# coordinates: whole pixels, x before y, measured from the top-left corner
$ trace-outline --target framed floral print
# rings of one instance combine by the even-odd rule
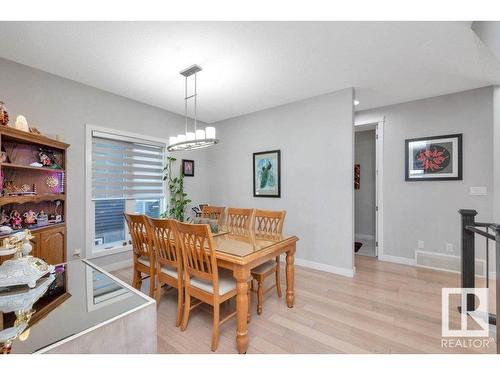
[[[462,180],[462,134],[452,134],[448,135],[408,139],[405,142],[405,181],[427,181],[450,180]]]
[[[280,198],[281,191],[280,186],[281,177],[280,164],[280,150],[276,150],[272,151],[253,153],[253,177],[254,197],[269,197]]]
[[[194,177],[194,160],[190,160],[182,159],[182,172],[183,176],[188,177]]]

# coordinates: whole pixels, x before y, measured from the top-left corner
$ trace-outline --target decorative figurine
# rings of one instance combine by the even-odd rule
[[[20,115],[16,118],[15,127],[18,130],[29,132],[29,128],[28,123],[26,119],[23,115]]]
[[[13,210],[10,215],[10,224],[13,230],[21,229],[22,227],[22,220],[20,215],[18,211],[17,210]]]
[[[48,176],[46,180],[46,184],[49,188],[53,189],[57,188],[59,184],[59,181],[56,177],[52,176]]]
[[[0,153],[0,162],[3,163],[10,163],[10,160],[6,151],[4,147],[2,145]]]
[[[19,285],[23,285],[27,284],[30,288],[34,288],[38,279],[54,270],[54,266],[49,265],[41,259],[27,255],[33,250],[30,241],[33,237],[29,230],[25,230],[14,234],[9,237],[4,239],[0,251],[0,256],[14,255],[14,258],[4,261],[0,267],[0,287]]]
[[[55,201],[55,204],[54,213],[49,214],[48,217],[49,223],[57,223],[62,221],[62,216],[59,212],[58,214],[58,208],[61,207],[61,201]]]
[[[7,126],[9,122],[9,116],[6,109],[4,102],[0,101],[0,125],[5,126]]]
[[[8,180],[10,181],[6,181],[4,186],[4,190],[3,190],[5,195],[17,195],[21,192],[21,188],[20,188],[16,185],[14,180]]]
[[[5,210],[2,210],[0,214],[0,226],[4,226],[9,224],[10,219],[8,215],[7,215]]]
[[[37,224],[40,226],[47,225],[49,219],[47,214],[42,210],[41,210],[37,216]]]
[[[38,154],[39,160],[43,167],[50,167],[54,169],[58,169],[60,168],[58,165],[55,160],[54,152],[51,150],[40,148]]]
[[[34,211],[30,210],[23,214],[24,219],[24,223],[29,226],[29,225],[33,225],[37,223],[37,215]]]

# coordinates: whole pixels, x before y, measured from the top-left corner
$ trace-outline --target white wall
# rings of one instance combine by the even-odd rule
[[[184,131],[184,117],[164,110],[134,101],[53,75],[0,58],[0,99],[6,103],[12,124],[18,114],[26,115],[29,123],[37,127],[42,133],[63,135],[66,142],[71,145],[68,152],[67,181],[67,195],[68,259],[72,258],[73,250],[77,248],[84,249],[85,230],[84,226],[85,210],[84,188],[85,124],[89,123],[105,127],[165,138]],[[185,178],[185,188],[192,199],[198,203],[208,201],[208,187],[200,182],[206,181],[208,173],[206,166],[207,160],[205,156],[206,150],[191,151],[184,157],[195,160],[195,178]],[[104,264],[117,260],[131,258],[129,253],[102,260],[98,263]],[[175,156],[182,159],[182,153]]]
[[[478,89],[360,112],[356,114],[356,122],[364,122],[385,117],[384,136],[384,180],[383,184],[384,204],[384,254],[413,259],[418,240],[425,241],[425,250],[449,254],[459,255],[460,227],[459,208],[476,209],[479,213],[477,221],[492,221],[493,214],[493,88],[487,87]],[[463,133],[463,181],[437,181],[405,182],[404,173],[404,140],[410,138],[448,134]],[[487,186],[488,196],[471,196],[468,189],[472,186]],[[453,252],[446,252],[446,243],[452,243],[454,248]]]
[[[355,190],[355,234],[362,235],[375,236],[375,217],[376,195],[375,185],[376,157],[376,147],[375,130],[360,131],[355,133],[355,163],[360,165],[360,189]]]
[[[240,207],[251,207],[286,211],[285,232],[296,234],[300,239],[297,250],[296,258],[328,265],[335,271],[350,275],[353,268],[353,194],[352,172],[353,160],[353,89],[346,89],[337,92],[215,123],[221,142],[210,151],[211,166],[210,203],[216,205]],[[253,198],[252,155],[255,152],[281,149],[281,198]]]

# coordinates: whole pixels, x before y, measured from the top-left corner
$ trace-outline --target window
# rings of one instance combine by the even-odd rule
[[[91,204],[87,205],[87,257],[97,257],[131,249],[127,226],[123,214],[125,212],[142,213],[152,217],[159,217],[164,208],[165,200],[163,175],[165,143],[137,135],[90,126],[87,126],[87,196]]]

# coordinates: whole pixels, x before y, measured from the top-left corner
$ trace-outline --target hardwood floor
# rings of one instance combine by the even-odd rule
[[[441,287],[460,287],[459,274],[436,271],[379,261],[374,257],[356,256],[356,277],[348,278],[296,266],[295,287],[295,308],[288,309],[284,298],[280,300],[275,293],[269,293],[265,297],[263,314],[259,316],[255,313],[256,299],[252,297],[252,318],[249,328],[250,343],[248,353],[468,353],[495,353],[495,344],[491,338],[488,347],[478,348],[441,348]],[[192,311],[187,331],[182,332],[175,327],[176,311],[176,289],[163,293],[158,312],[158,353],[210,353],[212,322],[211,308],[202,305]],[[236,353],[235,332],[235,320],[231,319],[220,328],[220,341],[217,353]],[[459,315],[455,308],[459,300],[450,301],[450,326],[456,329],[459,325]],[[132,268],[113,272],[116,276],[131,284],[132,278]],[[221,306],[221,318],[235,309],[235,300]],[[148,283],[144,282],[141,290],[147,293]],[[489,304],[494,307],[494,300]]]

